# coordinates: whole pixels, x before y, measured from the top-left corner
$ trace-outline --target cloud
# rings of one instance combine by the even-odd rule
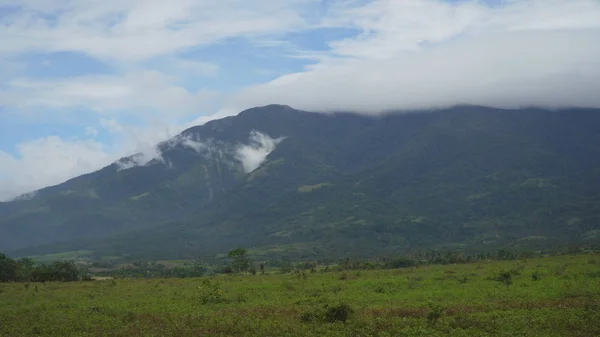
[[[495,7],[480,1],[451,2],[432,0],[412,0],[402,1],[380,0],[358,4],[348,3],[338,5],[324,24],[332,26],[352,26],[362,32],[354,36],[329,42],[330,49],[322,52],[300,53],[301,57],[311,58],[319,62],[306,67],[305,71],[287,74],[267,83],[247,88],[233,98],[228,107],[241,109],[252,106],[278,103],[313,111],[352,111],[366,113],[379,113],[391,110],[427,109],[462,104],[476,104],[510,108],[524,106],[563,107],[567,106],[600,107],[600,53],[600,2],[591,0],[558,1],[554,0],[523,0],[499,2]]]
[[[237,146],[236,153],[236,157],[242,164],[245,172],[250,173],[260,166],[266,159],[266,158],[284,138],[273,139],[267,135],[257,131],[251,131],[249,139],[249,144],[242,144]]]
[[[180,60],[172,60],[170,63],[170,67],[168,64],[167,68],[170,68],[170,73],[178,72],[185,76],[193,75],[196,76],[203,76],[214,77],[218,74],[220,67],[217,65],[207,62],[193,60],[178,59]]]
[[[340,110],[373,113],[398,109],[426,109],[461,104],[476,104],[510,108],[524,106],[563,107],[567,106],[600,107],[600,43],[600,29],[569,31],[534,31],[515,33],[507,33],[462,40],[454,43],[428,48],[387,60],[352,60],[300,73],[285,75],[269,83],[252,87],[240,93],[233,101],[235,106],[250,106],[274,103],[287,104],[297,108],[315,111],[331,111]]]
[[[85,129],[85,134],[86,136],[95,137],[98,135],[98,130],[96,128],[87,126]]]
[[[113,119],[101,119],[100,123],[103,127],[114,135],[115,139],[114,153],[119,153],[120,159],[115,162],[119,167],[120,170],[127,169],[137,166],[143,166],[154,160],[169,165],[163,158],[161,152],[158,147],[160,143],[171,140],[183,130],[184,126],[180,125],[173,125],[169,124],[163,120],[155,120],[151,124],[142,126],[136,125],[124,125]]]
[[[236,0],[175,0],[167,2],[159,0],[127,0],[87,1],[72,0],[58,1],[2,1],[0,5],[20,9],[10,15],[3,16],[0,20],[6,33],[0,35],[0,53],[10,53],[68,51],[83,52],[96,58],[132,62],[175,53],[196,46],[210,44],[234,36],[255,36],[277,34],[303,27],[307,24],[297,10],[299,6],[310,4],[313,0],[257,0],[248,2]]]
[[[58,136],[50,136],[20,143],[15,146],[15,154],[0,150],[0,201],[9,200],[23,194],[32,192],[47,186],[59,184],[71,178],[100,169],[115,162],[121,170],[145,164],[154,159],[164,162],[156,145],[172,138],[184,129],[186,125],[170,125],[158,120],[145,126],[121,124],[115,119],[102,119],[99,124],[106,130],[112,132],[114,138],[111,144],[105,144],[91,138],[87,139],[65,139]],[[96,128],[90,127],[88,137],[95,137]]]
[[[99,123],[102,127],[103,128],[110,133],[115,134],[119,134],[123,132],[123,128],[120,123],[114,119],[110,119],[102,118]]]
[[[183,137],[177,141],[179,142],[179,143],[186,147],[190,148],[199,153],[211,152],[211,146],[206,144],[206,143],[195,141],[189,136],[187,137]]]
[[[0,190],[0,200],[7,200],[22,194],[33,191],[45,186],[60,183],[73,177],[102,168],[111,161],[111,156],[107,153],[104,145],[94,140],[85,140],[67,141],[55,136],[51,136],[22,143],[16,147],[16,156],[0,150],[0,182],[2,186]]]
[[[45,80],[25,78],[14,79],[10,81],[8,89],[0,97],[0,105],[17,109],[25,109],[42,108],[59,110],[63,109],[86,108],[102,113],[135,113],[147,115],[168,112],[176,117],[197,112],[210,105],[219,96],[215,91],[204,89],[192,92],[177,84],[177,80],[160,72],[152,71],[141,71],[126,74],[122,76],[116,75],[91,75],[60,79]]]
[[[433,0],[381,1],[368,1],[362,5],[338,5],[324,24],[332,26],[351,26],[362,31],[355,36],[329,42],[328,51],[298,54],[319,61],[300,72],[286,74],[268,83],[247,88],[232,99],[228,107],[241,109],[252,106],[278,103],[313,111],[353,111],[365,113],[379,113],[391,110],[427,109],[462,104],[476,104],[510,108],[524,106],[562,107],[567,106],[600,107],[600,53],[600,2],[589,0],[560,1],[552,0],[529,0],[500,2],[496,7],[480,1],[450,2]]]

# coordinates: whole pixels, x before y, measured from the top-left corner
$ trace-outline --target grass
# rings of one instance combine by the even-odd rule
[[[34,256],[30,256],[33,260],[39,263],[48,263],[56,261],[65,260],[70,260],[88,257],[94,253],[90,250],[80,250],[78,251],[74,251],[64,252],[53,254],[40,255]]]
[[[518,261],[485,262],[462,265],[431,266],[392,270],[355,271],[306,273],[304,278],[297,273],[248,276],[221,276],[199,279],[163,279],[111,280],[73,283],[19,284],[0,284],[0,336],[310,336],[596,336],[600,335],[600,255],[580,255],[551,257]],[[499,281],[499,275],[510,274],[510,284]]]

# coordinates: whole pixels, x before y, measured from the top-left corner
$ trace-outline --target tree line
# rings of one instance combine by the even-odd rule
[[[12,259],[0,252],[0,282],[63,282],[83,280],[87,278],[87,274],[74,263],[69,261],[57,261],[50,264],[37,264],[30,258]]]

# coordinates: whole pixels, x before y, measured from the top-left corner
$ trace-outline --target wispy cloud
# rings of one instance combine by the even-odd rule
[[[130,62],[174,53],[191,47],[213,43],[230,37],[279,34],[306,26],[306,22],[298,12],[299,6],[313,2],[309,0],[257,0],[253,1],[225,0],[208,0],[204,1],[184,0],[163,1],[155,0],[133,0],[81,1],[75,0],[51,1],[3,1],[3,6],[20,9],[10,14],[1,18],[5,33],[0,35],[0,53],[20,53],[30,51],[72,51],[83,52],[99,58]]]
[[[236,157],[242,164],[245,172],[251,172],[258,168],[266,159],[269,154],[274,151],[276,147],[284,138],[273,139],[267,135],[257,131],[252,131],[249,138],[249,144],[239,144],[236,150]]]
[[[175,116],[197,112],[210,104],[212,100],[218,97],[218,93],[207,89],[202,89],[192,93],[177,83],[177,79],[155,71],[142,71],[125,74],[121,76],[97,75],[47,80],[23,78],[18,78],[11,81],[6,89],[4,97],[0,96],[0,104],[6,107],[19,109],[28,108],[64,109],[79,108],[86,108],[102,113],[139,113],[145,115],[168,112]]]

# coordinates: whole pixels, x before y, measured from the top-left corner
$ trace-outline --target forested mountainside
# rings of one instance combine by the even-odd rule
[[[20,255],[86,249],[97,255],[131,255],[143,257],[187,257],[224,252],[239,246],[252,248],[255,253],[303,256],[326,255],[372,255],[409,249],[448,247],[458,248],[593,242],[600,233],[600,110],[584,109],[545,110],[539,109],[504,110],[471,106],[370,117],[347,113],[326,114],[298,111],[286,106],[273,105],[245,110],[238,115],[196,126],[157,146],[160,156],[143,163],[136,154],[101,169],[8,203],[0,203],[0,250]]]

